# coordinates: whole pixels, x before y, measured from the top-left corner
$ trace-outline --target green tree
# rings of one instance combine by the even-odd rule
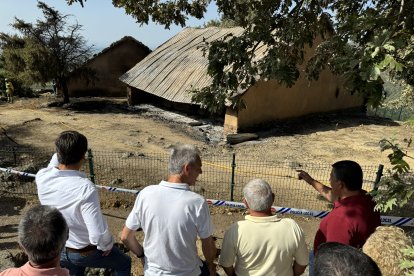
[[[73,70],[78,68],[92,56],[92,52],[93,46],[87,46],[86,41],[80,33],[83,26],[77,23],[71,24],[67,23],[70,15],[64,15],[42,2],[38,2],[37,7],[43,12],[43,19],[38,19],[35,24],[28,23],[21,19],[16,18],[11,26],[21,34],[12,35],[4,33],[0,33],[0,45],[4,62],[4,70],[14,78],[28,85],[36,83],[44,83],[52,80],[56,81],[58,87],[63,91],[64,101],[65,103],[69,102],[69,97],[67,84],[68,78]],[[85,69],[77,72],[87,78],[92,72]]]
[[[312,80],[317,78],[323,69],[328,68],[334,73],[344,77],[346,87],[351,93],[358,92],[374,107],[378,106],[383,99],[383,83],[381,72],[387,71],[394,79],[402,79],[409,85],[414,85],[414,11],[414,0],[293,0],[214,0],[223,18],[234,21],[236,25],[244,27],[244,32],[240,37],[229,36],[210,44],[208,54],[209,62],[208,73],[213,79],[212,85],[204,88],[194,94],[193,100],[212,110],[230,101],[234,108],[241,108],[244,104],[237,99],[240,92],[260,80],[274,79],[287,86],[292,86],[302,73]],[[211,0],[168,0],[164,1],[146,0],[112,0],[114,6],[124,8],[126,13],[131,15],[140,23],[148,23],[150,19],[168,28],[172,24],[185,26],[189,16],[202,19]],[[312,45],[318,36],[324,40],[316,49],[314,56],[308,60],[304,59],[304,46]],[[263,45],[266,50],[263,57],[258,60],[255,56],[255,50]],[[78,2],[83,5],[86,0],[67,0],[68,3]]]
[[[403,158],[407,158],[414,159],[412,156],[408,155],[408,150],[413,142],[411,137],[408,139],[404,139],[405,147],[383,138],[380,142],[381,151],[389,151],[388,158],[392,167],[387,170],[387,174],[381,179],[377,188],[370,192],[377,204],[375,208],[385,213],[395,207],[402,207],[408,204],[412,207],[414,196],[414,174],[409,165]],[[405,275],[414,275],[414,247],[410,247],[401,249],[405,257],[401,262],[400,268],[404,269]]]

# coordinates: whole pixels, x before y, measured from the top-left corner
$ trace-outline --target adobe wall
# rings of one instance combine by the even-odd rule
[[[117,79],[144,58],[149,53],[145,50],[141,49],[132,41],[125,41],[90,61],[87,66],[95,70],[97,79],[95,82],[89,84],[84,80],[76,78],[72,78],[69,83],[69,95],[73,97],[86,96],[97,96],[120,97],[126,97],[126,85]]]

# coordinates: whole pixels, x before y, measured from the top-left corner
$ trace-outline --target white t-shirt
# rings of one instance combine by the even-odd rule
[[[213,231],[208,205],[203,197],[191,191],[188,185],[181,183],[180,184],[163,181],[158,185],[154,185],[144,188],[138,195],[133,208],[126,221],[126,226],[132,230],[143,229],[145,236],[143,245],[145,254],[145,275],[155,275],[198,276],[201,272],[199,267],[202,265],[197,253],[196,243],[197,235],[202,239],[210,237]]]
[[[39,171],[36,176],[36,182],[39,199],[42,205],[49,205],[57,208],[63,215],[69,227],[69,237],[66,243],[66,247],[81,249],[91,244],[96,245],[99,250],[106,251],[112,248],[113,244],[113,239],[101,211],[98,193],[93,183],[88,179],[84,173],[74,170],[60,170],[55,167],[48,167]]]
[[[234,265],[236,275],[241,276],[261,276],[265,275],[280,276],[293,276],[293,271],[292,267],[294,259],[300,265],[308,265],[308,250],[306,245],[304,233],[294,220],[286,218],[281,219],[276,216],[260,217],[255,217],[247,215],[244,221],[240,221],[233,224],[225,234],[220,255],[219,264],[225,267],[230,267]]]

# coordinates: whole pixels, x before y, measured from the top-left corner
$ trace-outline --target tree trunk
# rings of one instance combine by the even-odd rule
[[[64,80],[61,80],[61,84],[63,95],[63,103],[69,103],[69,96],[67,83],[66,79],[62,79]]]

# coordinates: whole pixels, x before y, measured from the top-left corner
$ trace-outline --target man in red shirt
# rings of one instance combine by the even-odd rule
[[[375,203],[372,199],[372,197],[362,190],[363,174],[362,170],[359,164],[353,161],[346,160],[333,163],[330,178],[330,182],[331,188],[312,178],[306,171],[299,170],[298,179],[302,179],[314,188],[324,197],[329,201],[335,203],[332,211],[320,222],[320,226],[316,234],[314,241],[314,251],[316,252],[321,244],[327,242],[337,242],[359,248],[361,248],[367,239],[381,223],[379,212],[374,211]]]

